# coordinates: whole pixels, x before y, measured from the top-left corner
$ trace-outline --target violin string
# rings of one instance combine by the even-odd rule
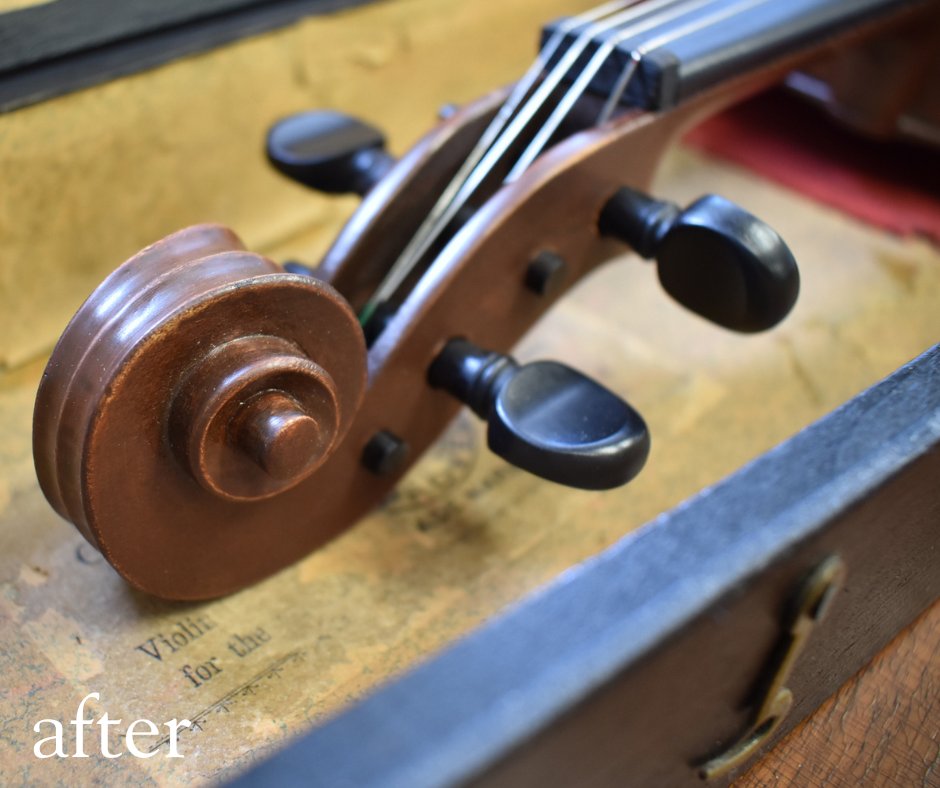
[[[587,89],[597,74],[620,44],[641,32],[634,29],[621,31],[605,40],[565,94],[517,160],[503,182],[510,183],[520,177],[542,151],[561,124]],[[606,122],[636,73],[643,58],[651,52],[680,38],[708,27],[749,8],[765,3],[770,0],[740,0],[713,12],[692,20],[644,42],[632,50],[628,61],[599,115],[598,122]],[[708,0],[690,5],[689,11],[708,5]]]
[[[603,125],[612,115],[630,84],[634,75],[639,67],[642,56],[637,48],[631,51],[629,59],[611,90],[609,95],[595,121],[595,126]]]
[[[454,178],[448,188],[447,200],[439,200],[440,209],[436,204],[433,220],[426,219],[422,226],[393,264],[361,312],[360,319],[365,324],[379,304],[392,296],[418,262],[462,207],[502,154],[492,155],[493,144],[499,144],[509,133],[515,138],[549,97],[595,36],[647,15],[663,7],[682,5],[687,0],[652,0],[638,7],[633,7],[640,0],[629,0],[624,9],[613,15],[587,24],[544,79],[538,89],[519,112],[515,113],[509,126],[501,125],[477,162],[466,168],[468,172],[461,178]],[[541,74],[541,65],[550,58],[537,58],[530,72],[534,72],[531,82],[535,82]],[[560,36],[555,48],[563,42]]]
[[[620,75],[597,118],[594,125],[602,125],[608,121],[619,104],[640,64],[643,57],[652,51],[670,43],[677,38],[704,27],[712,26],[723,19],[728,15],[722,14],[716,18],[702,20],[702,25],[691,30],[682,30],[672,31],[668,36],[664,36],[645,42],[631,51],[630,59]],[[739,7],[733,8],[731,12],[735,14],[752,7],[762,4],[765,0],[757,0],[757,2],[744,4],[745,8]]]
[[[620,31],[600,45],[586,68],[580,73],[504,180],[506,184],[519,177],[539,154],[618,45],[628,39],[710,4],[714,0],[653,0],[635,8],[628,6],[626,11],[585,27],[529,100],[508,124],[501,122],[495,138],[464,180],[453,178],[448,199],[440,201],[443,206],[419,238],[415,238],[389,270],[363,311],[361,320],[365,323],[379,304],[391,297],[411,271],[511,146],[590,43],[598,35],[621,26]],[[606,122],[634,76],[644,56],[680,37],[712,25],[735,14],[769,0],[742,0],[703,17],[694,19],[635,48],[598,117],[598,122]],[[548,61],[560,42],[561,36],[547,57],[539,57],[527,76]],[[519,104],[535,81],[526,79],[526,85],[519,93]],[[605,10],[615,4],[606,4],[597,11]],[[573,23],[566,32],[578,26]],[[511,110],[504,114],[507,118],[512,114]]]
[[[626,38],[641,34],[673,20],[677,17],[711,3],[714,0],[694,0],[682,4],[681,14],[670,13],[669,7],[664,11],[630,27],[624,28],[612,39],[605,39],[598,47],[588,64],[590,70],[595,63],[603,64],[608,56],[614,51],[618,42]],[[546,126],[551,125],[554,118],[558,117],[557,107],[549,118],[539,129],[533,140],[516,163],[507,177],[507,182],[515,180],[534,158],[554,132],[557,123],[546,132]],[[560,99],[563,104],[574,92],[573,87]],[[583,74],[583,69],[576,78],[574,84],[578,85]],[[574,98],[581,96],[579,90]]]
[[[566,50],[564,57],[545,78],[537,91],[517,114],[501,136],[490,148],[468,177],[447,211],[448,222],[454,217],[530,124],[538,112],[547,102],[566,75],[573,69],[581,55],[598,36],[621,27],[633,36],[674,20],[691,11],[715,1],[713,0],[653,0],[630,10],[625,16],[612,18],[584,31],[579,39]]]
[[[641,0],[614,0],[579,15],[563,20],[549,39],[540,50],[535,61],[516,84],[459,169],[442,192],[399,257],[410,258],[418,246],[422,244],[457,193],[469,174],[492,144],[527,96],[569,32],[609,15]]]

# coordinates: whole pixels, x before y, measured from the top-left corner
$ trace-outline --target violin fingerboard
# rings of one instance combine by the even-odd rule
[[[649,4],[658,9],[633,20],[624,28],[615,27],[593,36],[563,80],[569,84],[588,67],[601,46],[613,46],[587,90],[606,99],[615,89],[635,58],[639,62],[620,99],[622,105],[650,110],[666,109],[718,83],[787,54],[818,44],[837,31],[927,3],[919,0],[727,0],[691,1],[663,7],[657,4]],[[567,32],[562,42],[549,59],[548,68],[556,66],[586,27],[582,25]],[[567,20],[558,20],[546,26],[541,33],[543,46]]]

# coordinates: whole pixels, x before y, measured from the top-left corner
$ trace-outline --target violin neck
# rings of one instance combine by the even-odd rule
[[[543,28],[543,44],[556,35],[565,37],[546,65],[555,66],[571,47],[579,48],[579,35],[590,37],[571,72],[575,77],[605,47],[612,48],[589,85],[589,91],[604,98],[621,89],[620,104],[654,111],[669,108],[694,95],[724,81],[758,69],[788,55],[820,49],[832,36],[865,24],[890,19],[907,10],[928,4],[920,0],[721,0],[648,0],[630,6],[631,18],[622,25],[579,25],[564,33],[568,20],[559,20]]]

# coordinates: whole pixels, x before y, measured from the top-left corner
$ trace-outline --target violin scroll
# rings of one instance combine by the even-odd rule
[[[238,588],[284,562],[269,543],[284,500],[331,457],[354,421],[366,387],[366,351],[358,321],[346,301],[330,286],[313,278],[289,274],[272,261],[246,251],[233,232],[216,225],[187,228],[145,249],[113,272],[77,311],[52,354],[38,392],[34,417],[34,457],[41,488],[58,513],[75,524],[132,585],[167,598],[204,598]],[[205,565],[217,561],[214,577],[205,577]],[[192,548],[194,543],[212,545],[210,554]]]

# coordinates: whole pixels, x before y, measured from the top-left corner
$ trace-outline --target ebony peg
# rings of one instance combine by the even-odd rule
[[[266,143],[267,156],[275,168],[288,177],[304,185],[322,192],[334,194],[354,193],[363,196],[382,178],[395,162],[394,158],[384,150],[385,138],[379,130],[357,119],[337,112],[324,110],[299,113],[280,120],[269,130]]]
[[[508,356],[484,350],[463,339],[453,339],[446,345],[429,368],[429,381],[433,387],[443,388],[488,422],[488,444],[491,450],[511,463],[540,477],[569,486],[587,489],[607,489],[625,484],[641,470],[649,452],[649,435],[643,419],[630,405],[598,383],[568,366],[552,361],[543,361],[520,365]]]
[[[657,200],[629,188],[622,188],[606,203],[599,220],[600,232],[623,240],[644,258],[656,260],[659,279],[664,289],[681,304],[716,324],[741,332],[756,332],[775,326],[789,313],[799,293],[799,272],[792,254],[780,236],[764,222],[733,203],[717,195],[704,196],[682,211],[676,204]]]

